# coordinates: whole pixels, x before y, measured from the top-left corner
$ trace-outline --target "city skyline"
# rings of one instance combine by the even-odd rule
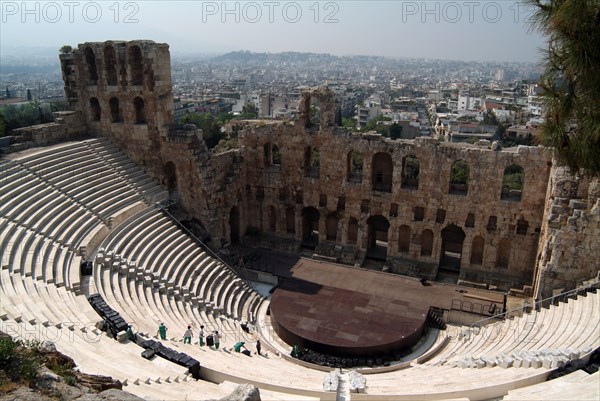
[[[1,1],[2,32],[0,42],[4,57],[19,48],[55,48],[90,41],[148,39],[169,44],[173,55],[185,53],[218,54],[241,50],[275,53],[288,51],[322,53],[337,55],[369,55],[396,58],[416,58],[473,61],[537,62],[542,57],[539,50],[545,43],[539,33],[530,33],[527,20],[532,12],[519,1],[468,1],[456,2],[434,1],[375,1],[299,2],[287,1],[243,2],[180,1],[170,2],[148,1],[126,2],[21,2]]]

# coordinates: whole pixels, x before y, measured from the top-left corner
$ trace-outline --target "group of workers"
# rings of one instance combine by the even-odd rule
[[[221,334],[216,330],[206,337],[206,345],[210,347],[214,346],[215,349],[219,349],[221,340]],[[243,353],[250,356],[250,352],[246,347],[244,341],[239,341],[233,346],[231,350],[237,353]],[[183,335],[183,344],[191,344],[193,335],[191,325],[188,325],[186,330]],[[167,340],[167,328],[162,322],[158,328],[157,334],[159,335],[161,340]],[[205,345],[205,335],[204,326],[201,324],[199,334],[198,343],[201,348]],[[256,353],[261,356],[261,345],[260,340],[257,339],[256,344]],[[247,324],[243,323],[242,326],[245,332],[249,332]],[[242,348],[246,351],[245,352],[241,350]]]

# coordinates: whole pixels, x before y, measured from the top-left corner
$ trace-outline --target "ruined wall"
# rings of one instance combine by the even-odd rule
[[[19,151],[32,147],[45,146],[67,140],[72,140],[76,139],[86,131],[85,123],[81,112],[77,111],[62,111],[53,113],[54,122],[26,127],[13,130],[12,136],[2,138],[6,142],[1,145],[3,152],[7,153]]]
[[[239,150],[220,155],[209,153],[202,138],[202,132],[194,126],[178,127],[173,124],[173,101],[169,52],[168,45],[145,40],[128,42],[112,41],[79,44],[73,52],[60,55],[66,97],[69,108],[81,112],[88,133],[109,137],[133,160],[170,191],[172,197],[177,200],[192,218],[200,220],[205,230],[211,234],[209,245],[218,249],[222,245],[228,229],[222,222],[227,219],[232,206],[237,205],[243,189]]]
[[[164,185],[192,218],[198,219],[210,236],[209,243],[214,249],[235,242],[259,243],[245,234],[264,233],[270,242],[295,252],[303,246],[323,256],[347,263],[361,262],[366,255],[384,260],[389,271],[434,279],[438,274],[440,265],[463,280],[496,285],[499,289],[518,288],[535,284],[542,294],[558,287],[569,287],[598,271],[592,256],[598,250],[598,184],[589,185],[580,180],[574,195],[565,193],[569,181],[554,170],[551,188],[547,189],[552,162],[547,150],[537,147],[520,147],[500,151],[463,144],[447,144],[426,138],[392,141],[375,134],[351,134],[335,127],[335,101],[327,87],[304,92],[299,105],[299,119],[291,123],[262,121],[240,132],[239,149],[216,155],[207,150],[200,131],[193,126],[175,127],[172,123],[172,94],[168,45],[148,41],[83,43],[72,53],[60,55],[69,108],[79,111],[88,132],[108,136],[136,162]],[[523,173],[524,183],[522,190],[503,191],[504,172],[515,168]],[[462,170],[466,181],[451,181],[451,170]],[[536,256],[540,279],[535,281]]]
[[[545,210],[540,239],[540,249],[538,254],[535,293],[536,298],[543,299],[552,296],[553,292],[573,289],[586,280],[599,275],[600,263],[598,256],[600,252],[600,180],[573,174],[566,168],[557,166],[552,169],[546,199]]]
[[[305,124],[302,115],[295,125],[272,124],[247,130],[240,137],[247,176],[246,225],[301,241],[305,238],[308,208],[317,209],[319,243],[355,244],[358,255],[368,252],[373,243],[370,237],[374,218],[387,220],[387,259],[391,269],[401,273],[429,277],[435,276],[437,266],[442,258],[443,230],[451,226],[464,233],[460,266],[460,277],[466,280],[490,283],[505,288],[532,285],[532,281],[551,158],[543,148],[525,147],[503,151],[447,144],[424,138],[413,141],[392,141],[373,134],[362,135],[343,132],[328,124],[329,118],[325,117],[325,127]],[[520,200],[501,199],[502,180],[505,168],[516,164],[523,168],[525,182]],[[467,194],[450,193],[450,173],[453,162],[464,159],[470,170]],[[417,182],[412,182],[403,172],[405,160],[408,155],[415,156],[421,166]],[[362,172],[352,174],[349,159],[351,152],[357,153],[362,161]],[[471,263],[472,245],[476,236],[483,245],[481,259]],[[379,160],[382,154],[390,156],[392,169],[378,176]],[[308,166],[307,150],[319,152],[319,167]],[[278,164],[272,163],[274,145],[280,155]],[[429,237],[432,233],[431,243],[424,244],[423,233]],[[357,227],[349,227],[353,218]]]
[[[80,110],[83,114],[87,130],[91,134],[108,136],[124,150],[130,158],[156,176],[161,174],[162,165],[159,151],[161,146],[160,133],[168,130],[173,118],[173,106],[169,51],[167,44],[158,44],[152,41],[108,41],[82,43],[70,53],[60,55],[61,65],[68,107],[72,110]]]

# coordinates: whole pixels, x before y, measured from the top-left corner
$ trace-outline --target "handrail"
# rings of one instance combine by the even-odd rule
[[[547,298],[539,301],[534,301],[533,304],[527,304],[521,307],[507,311],[476,321],[470,325],[470,329],[483,326],[489,322],[496,321],[500,319],[504,319],[507,315],[517,312],[522,312],[529,313],[532,309],[538,310],[542,307],[546,307],[574,296],[575,295],[580,295],[588,292],[594,288],[600,288],[600,280],[597,280],[592,283]]]
[[[164,207],[162,203],[157,203],[154,205],[166,214],[180,227],[189,235],[212,257],[216,259],[229,269],[234,275],[242,280],[249,286],[252,288],[254,288],[250,282],[246,279],[244,277],[241,272],[239,272],[234,268],[226,262],[213,251],[202,241],[197,237],[186,227],[178,220]]]

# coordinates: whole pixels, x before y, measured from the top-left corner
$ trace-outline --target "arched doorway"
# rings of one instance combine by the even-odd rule
[[[179,200],[179,196],[177,183],[177,179],[176,168],[173,162],[169,161],[165,165],[163,169],[164,175],[162,182],[162,184],[166,186],[169,192],[170,199],[176,202]]]
[[[232,245],[238,245],[240,241],[240,220],[239,209],[235,206],[231,208],[229,215],[230,237],[230,241]]]
[[[372,159],[372,189],[374,190],[386,192],[392,192],[393,163],[392,161],[391,154],[380,152],[374,155]]]
[[[390,225],[387,219],[380,215],[370,216],[367,221],[368,227],[368,238],[367,257],[373,259],[382,260],[386,260],[387,256],[388,242],[388,233]]]
[[[319,223],[320,215],[318,210],[313,207],[307,207],[302,210],[302,247],[310,249],[315,249],[318,244],[319,240]]]
[[[442,241],[442,245],[440,257],[440,269],[452,272],[459,273],[460,271],[461,261],[465,234],[461,227],[454,225],[450,225],[443,229],[441,233]]]

